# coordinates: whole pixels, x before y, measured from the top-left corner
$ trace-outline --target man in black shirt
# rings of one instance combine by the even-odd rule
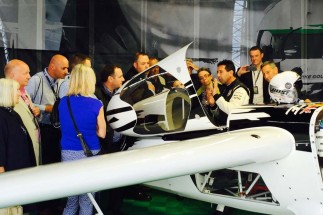
[[[227,116],[233,108],[248,104],[249,102],[249,92],[247,87],[235,77],[235,67],[232,61],[228,60],[224,60],[219,62],[217,66],[217,73],[220,83],[226,87],[220,92],[216,78],[214,81],[213,88],[206,89],[207,99],[208,103],[208,107],[210,111],[213,115],[215,119],[215,122],[226,123]]]

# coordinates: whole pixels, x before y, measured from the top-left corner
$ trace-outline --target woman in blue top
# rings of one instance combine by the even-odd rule
[[[103,106],[101,102],[93,96],[95,89],[96,78],[93,69],[87,66],[78,63],[73,69],[71,73],[69,86],[67,95],[61,99],[59,106],[59,114],[61,125],[62,139],[61,137],[62,162],[86,158],[76,131],[74,127],[73,122],[68,109],[67,100],[68,95],[70,98],[70,102],[73,115],[78,128],[82,134],[89,148],[93,154],[97,154],[100,149],[100,145],[98,137],[104,138],[106,133],[106,124],[104,119]],[[78,210],[80,215],[92,215],[93,206],[90,200],[86,194],[81,194],[83,195],[68,197],[67,203],[63,213],[65,215],[76,215]]]

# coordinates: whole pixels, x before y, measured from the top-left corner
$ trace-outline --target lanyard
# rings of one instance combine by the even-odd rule
[[[26,104],[30,110],[32,109],[30,100],[28,98],[25,94],[21,94],[21,97]]]
[[[39,125],[37,120],[33,113],[31,105],[31,101],[29,99],[26,95],[27,94],[22,94],[21,97],[26,104],[31,113],[33,117],[33,121],[37,129],[39,129]]]
[[[50,88],[51,88],[56,99],[57,101],[58,97],[57,92],[55,92],[53,85],[48,76],[47,71],[45,71],[46,69],[43,71],[45,77],[46,77],[47,80],[50,86]]]
[[[259,78],[260,74],[261,71],[258,71],[258,74],[256,78],[253,72],[252,74],[253,76],[253,81],[255,78],[254,85],[255,87],[256,85],[256,84]]]

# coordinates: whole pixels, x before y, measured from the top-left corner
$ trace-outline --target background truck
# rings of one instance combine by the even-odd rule
[[[265,55],[265,60],[269,59],[273,59],[283,71],[290,70],[296,67],[300,67],[302,71],[303,90],[312,101],[323,101],[323,18],[322,14],[323,8],[323,1],[319,0],[283,0],[278,2],[273,3],[266,8],[264,17],[259,25],[257,40],[257,45],[263,48]]]

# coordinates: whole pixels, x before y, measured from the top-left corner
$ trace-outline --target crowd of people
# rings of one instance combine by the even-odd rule
[[[132,68],[124,75],[121,67],[114,65],[106,65],[102,70],[96,83],[96,74],[91,67],[91,58],[82,54],[75,54],[68,60],[65,56],[58,54],[54,55],[45,69],[31,77],[29,67],[25,62],[15,59],[8,62],[4,69],[5,78],[0,79],[0,172],[5,172],[35,166],[86,158],[71,117],[73,113],[74,121],[82,134],[92,154],[103,153],[112,153],[124,150],[127,137],[113,130],[106,120],[106,109],[112,96],[123,83],[138,74],[152,67],[145,75],[146,80],[142,86],[142,93],[145,97],[152,96],[171,88],[185,88],[184,84],[176,79],[172,79],[167,76],[159,76],[160,68],[155,66],[158,62],[158,58],[150,57],[145,53],[139,52],[135,56]],[[186,60],[188,70],[203,108],[218,122],[225,123],[227,116],[233,108],[249,104],[264,104],[272,102],[268,91],[269,82],[280,72],[274,61],[262,62],[264,52],[258,47],[252,47],[249,52],[251,63],[241,67],[236,71],[234,63],[230,60],[220,61],[217,65],[217,78],[214,78],[209,68],[200,68],[190,59]],[[24,206],[26,212],[37,212],[41,215],[52,214],[93,214],[93,206],[88,196],[83,195],[68,197],[65,207],[60,209],[61,200],[55,200]],[[150,201],[151,197],[142,188],[134,186],[102,191],[96,196],[101,208],[108,214],[122,214],[121,209],[123,198],[127,194],[140,200]],[[60,101],[58,107],[61,127],[51,125],[50,116],[56,100]]]

